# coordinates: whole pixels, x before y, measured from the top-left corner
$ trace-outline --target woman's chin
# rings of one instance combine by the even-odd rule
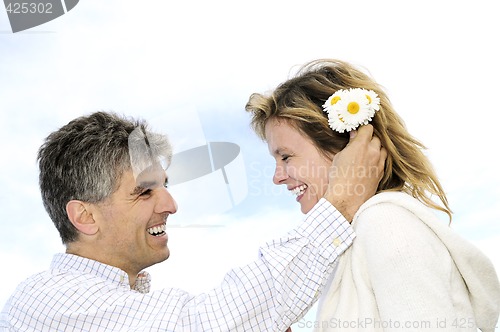
[[[301,207],[301,211],[303,214],[307,214],[314,207],[315,203],[310,201],[300,201]]]

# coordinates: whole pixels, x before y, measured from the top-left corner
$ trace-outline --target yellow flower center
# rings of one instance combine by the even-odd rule
[[[372,100],[370,96],[369,95],[365,95],[368,100],[369,104],[373,103],[372,102]]]
[[[332,98],[331,101],[331,105],[335,105],[341,98],[338,96],[336,96]]]
[[[357,114],[360,108],[359,104],[356,102],[350,102],[347,107],[348,112],[352,114]]]

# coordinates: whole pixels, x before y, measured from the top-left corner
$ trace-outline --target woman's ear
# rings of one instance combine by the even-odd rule
[[[87,208],[87,203],[77,200],[72,200],[67,203],[66,207],[66,211],[69,219],[76,229],[82,233],[86,235],[93,235],[97,233],[98,227],[92,215]]]

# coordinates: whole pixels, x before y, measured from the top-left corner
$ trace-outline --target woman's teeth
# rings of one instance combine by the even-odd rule
[[[294,195],[298,196],[303,194],[307,188],[307,185],[301,185],[297,187],[294,187],[296,188],[290,190]]]

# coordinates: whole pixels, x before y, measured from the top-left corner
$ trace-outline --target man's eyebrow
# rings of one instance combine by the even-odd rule
[[[136,186],[130,195],[137,195],[142,193],[145,189],[149,189],[154,187],[157,185],[157,181],[144,181],[146,182],[142,182]]]

